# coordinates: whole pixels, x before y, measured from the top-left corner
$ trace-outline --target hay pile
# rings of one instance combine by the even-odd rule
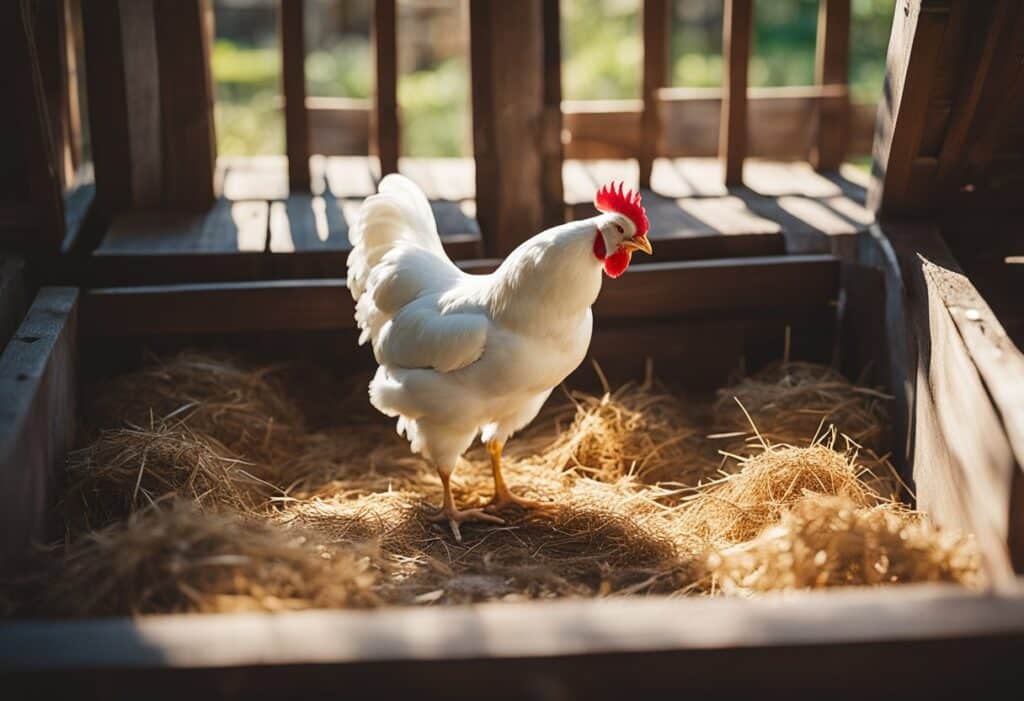
[[[714,406],[685,402],[649,380],[597,396],[575,393],[546,411],[506,451],[505,478],[518,494],[551,502],[549,508],[529,513],[511,509],[505,526],[466,523],[462,545],[428,519],[442,492],[432,467],[411,452],[389,423],[363,411],[333,413],[284,381],[280,368],[252,368],[226,357],[184,354],[108,383],[91,406],[89,444],[70,457],[70,484],[63,506],[68,526],[67,542],[26,579],[34,593],[13,607],[15,613],[76,616],[193,611],[270,610],[635,594],[742,593],[795,588],[915,581],[977,582],[977,559],[970,540],[934,530],[925,518],[892,501],[896,482],[878,478],[880,459],[864,456],[852,440],[837,451],[843,434],[884,451],[884,404],[879,393],[860,391],[826,369],[789,363],[723,391]],[[482,447],[470,451],[452,480],[459,505],[483,504],[492,494],[490,467]],[[745,433],[723,400],[741,395],[761,432],[730,460],[718,454],[724,432],[733,440]],[[816,419],[794,418],[796,395],[807,397]],[[345,405],[365,405],[365,387],[360,400],[319,392]],[[822,430],[822,416],[836,422],[836,429]],[[831,396],[842,408],[825,406]]]

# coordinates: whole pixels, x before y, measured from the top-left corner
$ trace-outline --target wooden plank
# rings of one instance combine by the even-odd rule
[[[562,101],[560,0],[542,0],[543,46],[543,113],[541,129],[541,160],[542,190],[545,227],[557,226],[565,221],[566,211],[563,192],[562,169],[564,150],[562,142],[563,120],[561,105]]]
[[[290,189],[297,192],[308,192],[310,188],[309,160],[311,151],[309,119],[306,108],[305,63],[306,48],[304,27],[305,0],[281,0],[279,7],[279,31],[281,39],[282,79],[284,94],[286,137],[286,149],[289,167],[288,173]]]
[[[919,203],[911,191],[912,163],[918,154],[925,126],[924,115],[927,111],[941,44],[949,22],[950,0],[905,0],[902,12],[896,12],[887,54],[887,73],[878,113],[876,134],[873,149],[873,177],[868,199],[869,208],[877,212],[912,211]]]
[[[100,288],[87,291],[83,303],[83,331],[89,335],[108,336],[183,333],[226,333],[250,331],[353,328],[354,304],[342,279],[322,279]],[[597,319],[634,321],[649,318],[706,318],[721,314],[721,318],[745,314],[774,315],[798,313],[825,307],[838,295],[838,262],[832,256],[784,256],[730,260],[644,264],[635,265],[619,280],[607,283],[594,308]],[[494,264],[489,261],[478,267],[465,264],[470,272],[490,271]]]
[[[54,167],[62,189],[69,187],[74,175],[74,170],[68,167],[65,120],[68,113],[68,77],[66,47],[65,0],[48,0],[31,4],[35,26],[34,31],[43,90],[46,103],[50,131],[49,140],[53,147],[55,160]]]
[[[162,203],[164,196],[164,152],[160,73],[157,69],[158,59],[156,29],[157,21],[155,0],[121,3],[119,16],[124,58],[123,71],[129,130],[127,136],[129,146],[132,201],[133,207],[157,207]],[[174,152],[168,151],[168,160],[172,159]]]
[[[1013,581],[1013,568],[1024,569],[1024,483],[1021,473],[1024,462],[1024,436],[1020,424],[1024,409],[1024,360],[986,304],[962,272],[933,225],[889,220],[879,228],[891,243],[900,268],[908,320],[916,346],[916,375],[913,388],[913,472],[919,505],[939,523],[974,534],[990,577],[1004,586]]]
[[[499,689],[501,698],[534,698],[538,682],[564,698],[600,699],[694,697],[744,698],[786,696],[796,688],[820,696],[855,698],[883,688],[892,695],[910,698],[968,697],[980,687],[1011,690],[1018,678],[1020,653],[1024,652],[1024,601],[1019,593],[984,596],[946,585],[910,585],[880,588],[801,592],[752,599],[647,597],[519,603],[491,603],[462,607],[402,607],[365,611],[329,611],[120,618],[65,622],[23,621],[8,623],[0,632],[0,662],[17,684],[30,684],[45,695],[100,685],[106,695],[129,696],[148,681],[172,698],[229,688],[233,695],[327,697],[341,687],[358,696],[473,699],[482,684]]]
[[[374,0],[374,11],[372,27],[375,85],[374,108],[371,119],[371,143],[373,152],[380,160],[380,172],[382,176],[397,171],[400,148],[399,118],[397,96],[398,68],[397,43],[397,11],[396,0]]]
[[[202,211],[212,207],[215,201],[214,182],[216,147],[213,118],[214,98],[210,63],[212,34],[212,6],[210,0],[155,0],[156,36],[158,54],[164,153],[175,155],[163,161],[164,195],[162,202],[164,206]]]
[[[850,102],[845,86],[748,88],[748,155],[761,158],[808,159],[815,144],[818,114],[821,109],[832,113],[848,102],[850,130],[847,154],[852,155],[870,155],[878,106],[876,102]],[[565,157],[576,159],[618,159],[635,158],[639,152],[643,101],[637,100],[563,100],[562,112]],[[658,91],[659,121],[666,126],[659,136],[659,154],[672,157],[715,156],[718,150],[721,91],[717,88],[664,88]],[[313,152],[328,155],[364,155],[370,147],[369,134],[370,106],[368,101],[345,98],[307,97]],[[672,124],[686,124],[686,129],[672,129]]]
[[[9,563],[24,553],[32,542],[46,542],[61,531],[54,528],[52,507],[63,473],[64,457],[75,441],[77,402],[77,288],[46,287],[41,289],[16,333],[0,357],[0,488],[7,498],[5,506],[5,526],[0,533],[0,560]]]
[[[92,119],[89,124],[91,145],[95,175],[97,207],[106,215],[131,206],[132,200],[132,173],[130,139],[124,136],[131,133],[124,66],[125,62],[118,2],[85,2],[81,4],[84,39],[88,110],[91,115],[103,115],[102,119]]]
[[[851,18],[850,11],[850,0],[820,0],[817,35],[815,81],[817,85],[846,85],[848,81]],[[817,136],[815,147],[811,154],[811,161],[816,169],[824,171],[836,170],[844,160],[850,127],[850,110],[848,100],[835,102],[823,102],[819,104]]]
[[[22,257],[6,254],[0,254],[0,349],[4,348],[17,327],[21,322],[27,307],[27,297],[28,293],[25,275],[25,261]]]
[[[544,228],[541,126],[544,114],[543,87],[543,17],[541,0],[526,0],[515,3],[493,3],[486,0],[473,0],[470,5],[473,131],[476,166],[477,211],[487,255],[506,255],[522,241]]]
[[[719,156],[722,160],[726,185],[737,185],[743,181],[743,162],[747,154],[747,78],[753,30],[753,0],[726,0],[723,22],[723,59],[727,65],[723,81],[723,93],[719,141]]]
[[[262,201],[236,202],[222,199],[207,214],[177,210],[132,210],[117,216],[99,246],[85,264],[86,278],[91,284],[133,284],[211,280],[249,280],[262,278],[267,272],[263,254],[267,243],[268,221],[268,204]]]
[[[42,66],[44,62],[38,45],[33,3],[28,0],[20,0],[0,5],[0,62],[8,66],[6,94],[11,103],[13,115],[0,123],[0,128],[13,129],[6,146],[4,172],[0,179],[0,200],[6,208],[30,208],[32,216],[23,220],[29,230],[6,232],[2,229],[17,228],[17,216],[14,227],[0,220],[0,236],[13,240],[21,246],[36,251],[52,252],[59,249],[64,236],[59,154],[53,142],[55,135],[52,121],[60,115],[50,115]]]
[[[63,0],[65,35],[65,59],[68,96],[66,103],[67,113],[64,121],[66,129],[65,139],[66,149],[66,163],[64,167],[75,174],[83,161],[82,123],[80,105],[79,80],[78,39],[81,28],[81,12],[79,0]],[[66,182],[72,182],[71,178]]]
[[[670,3],[666,0],[644,0],[642,24],[644,53],[642,87],[643,110],[641,121],[641,146],[639,154],[640,187],[649,188],[654,159],[659,155],[659,136],[663,130],[660,118],[658,91],[669,84],[669,56],[671,29]]]

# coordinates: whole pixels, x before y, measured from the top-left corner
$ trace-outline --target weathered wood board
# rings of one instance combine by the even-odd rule
[[[75,288],[43,287],[0,357],[0,492],[5,496],[3,526],[0,530],[0,562],[15,560],[33,542],[48,542],[55,534],[52,509],[63,474],[64,457],[74,444],[77,419],[78,373],[77,364],[78,292]]]

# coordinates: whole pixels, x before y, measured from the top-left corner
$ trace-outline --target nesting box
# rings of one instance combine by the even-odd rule
[[[941,221],[920,216],[942,194],[920,185],[923,172],[949,173],[990,89],[976,88],[970,74],[929,84],[927,76],[946,76],[942,42],[953,42],[979,73],[1018,51],[1024,12],[1016,3],[907,2],[898,6],[889,60],[889,91],[881,108],[872,196],[881,218],[807,254],[808,230],[713,232],[683,227],[661,247],[671,253],[607,282],[594,310],[596,327],[591,353],[613,379],[639,375],[648,356],[666,379],[697,392],[722,385],[739,367],[754,368],[783,356],[832,364],[894,395],[894,462],[916,491],[919,505],[944,526],[974,534],[991,591],[979,593],[937,584],[842,590],[753,599],[619,598],[376,610],[9,622],[0,623],[0,669],[35,688],[104,696],[134,693],[217,696],[414,693],[421,697],[615,698],[689,691],[703,695],[744,696],[793,690],[853,694],[941,695],[1013,683],[1024,646],[1024,596],[1015,574],[1024,566],[1023,405],[1024,361],[972,278],[963,271]],[[61,492],[64,459],[74,440],[82,389],[92,379],[137,365],[143,348],[260,343],[286,356],[317,350],[354,373],[372,365],[368,352],[356,348],[352,300],[343,280],[343,222],[347,198],[338,191],[354,161],[312,160],[313,169],[230,164],[215,172],[203,141],[197,161],[231,195],[145,161],[129,160],[131,183],[110,159],[98,171],[93,248],[73,254],[29,254],[30,270],[44,283],[28,306],[15,290],[27,289],[22,259],[0,265],[0,330],[7,345],[0,359],[0,493],[4,501],[3,558],[10,564],[30,541],[54,536],[53,507]],[[474,3],[474,109],[480,229],[459,206],[433,205],[450,216],[445,245],[468,271],[490,270],[496,261],[475,260],[482,252],[505,253],[520,226],[565,214],[562,182],[527,187],[525,177],[563,159],[550,135],[559,92],[536,78],[516,98],[531,119],[510,125],[493,90],[518,90],[531,72],[500,70],[520,49],[526,66],[539,72],[558,33],[550,33],[550,3],[526,2],[529,26],[500,33],[509,18],[498,4]],[[720,106],[721,175],[730,184],[744,173],[745,70],[733,66]],[[849,100],[825,89],[812,97],[818,154],[827,161],[849,135],[830,109]],[[373,109],[380,172],[397,168],[395,95],[385,88]],[[126,18],[94,3],[85,16],[88,35],[115,31],[118,50],[146,44],[121,41],[125,22],[153,29],[153,16],[137,9]],[[119,205],[118,196],[136,197],[155,174],[193,190],[185,207]],[[393,70],[394,2],[378,2],[376,55],[382,71]],[[745,60],[751,2],[728,4],[729,54]],[[150,51],[167,51],[163,32],[196,35],[205,2],[189,0],[190,10],[158,32]],[[626,116],[655,126],[665,117],[653,59],[643,107]],[[952,119],[926,130],[920,118],[941,87],[952,95]],[[780,195],[727,190],[755,214],[779,206]],[[640,180],[657,170],[658,142],[645,136],[639,143]],[[1019,75],[1007,69],[1003,86],[1012,93],[1006,125],[1021,116]],[[283,3],[283,38],[302,37],[292,2]],[[645,3],[645,35],[657,36],[662,2]],[[138,114],[120,106],[141,146],[151,146]],[[289,157],[301,156],[309,131],[289,129]],[[524,162],[507,163],[511,137],[530,143]],[[1005,216],[1014,206],[995,184],[985,192]],[[933,165],[914,154],[936,142],[940,156]],[[302,96],[301,82],[286,76],[285,92]],[[170,90],[160,98],[171,106],[185,97]],[[307,235],[319,225],[328,234],[315,242]],[[849,2],[822,3],[839,15]],[[275,209],[289,227],[272,228]],[[331,207],[317,225],[316,206]],[[825,182],[850,181],[830,173]]]

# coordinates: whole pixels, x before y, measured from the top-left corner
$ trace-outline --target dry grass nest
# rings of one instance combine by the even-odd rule
[[[130,417],[90,415],[92,443],[71,456],[67,543],[50,554],[30,596],[16,600],[14,613],[72,615],[420,604],[574,596],[737,593],[836,585],[921,581],[979,582],[972,541],[942,532],[892,499],[897,482],[878,468],[889,464],[818,424],[792,447],[760,434],[758,448],[720,471],[719,441],[705,436],[721,429],[721,413],[683,400],[649,380],[597,396],[575,393],[544,412],[506,451],[505,478],[518,494],[551,502],[546,510],[505,512],[506,525],[466,524],[461,545],[428,517],[441,496],[440,483],[429,463],[414,455],[389,424],[365,419],[306,430],[305,417],[330,413],[304,404],[305,393],[289,396],[267,368],[248,368],[231,359],[187,354],[110,383],[94,406],[131,408]],[[493,492],[487,453],[479,448],[470,451],[452,479],[459,505],[483,505]],[[767,398],[766,381],[758,404],[772,421],[785,412]],[[243,420],[228,408],[234,402],[252,412],[259,403],[269,413]],[[266,436],[267,426],[288,427],[286,444]],[[837,377],[809,366],[800,372],[836,383]],[[882,399],[846,389],[829,389],[835,396]],[[749,414],[760,429],[762,418],[755,407]],[[721,395],[742,395],[743,383]]]

